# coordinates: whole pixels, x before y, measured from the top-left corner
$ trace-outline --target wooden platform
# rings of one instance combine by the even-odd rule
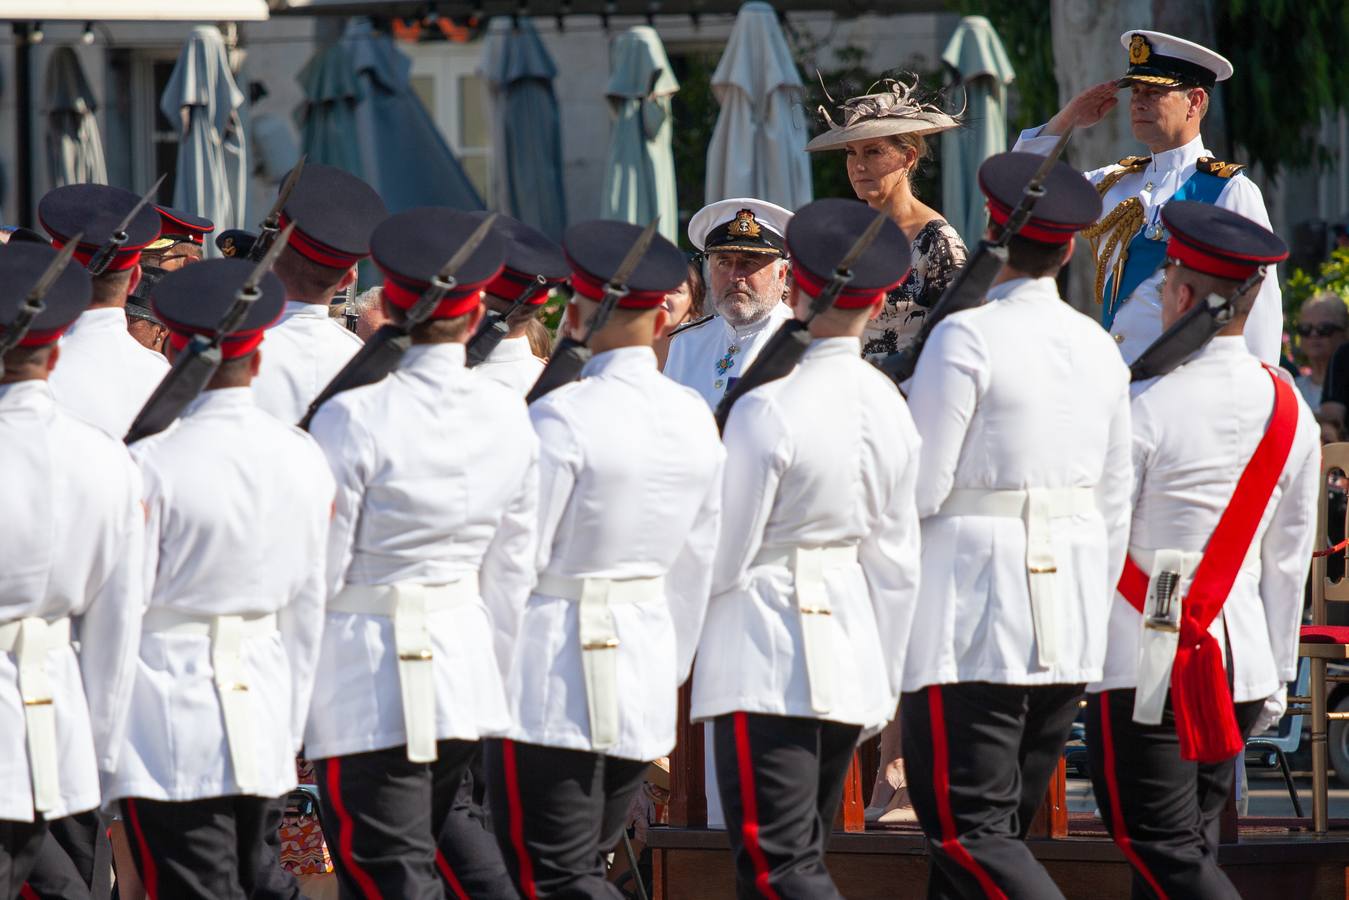
[[[1246,819],[1241,822],[1238,842],[1220,846],[1220,864],[1244,897],[1289,900],[1345,900],[1349,895],[1349,822],[1333,822],[1331,835],[1319,839],[1310,833],[1310,821]],[[900,900],[925,897],[928,864],[924,840],[915,828],[833,834],[827,864],[842,894],[851,900]],[[732,860],[725,832],[696,828],[653,828],[648,833],[653,855],[653,900],[734,900]],[[1066,838],[1029,841],[1031,849],[1070,900],[1128,900],[1130,868],[1094,816],[1073,814]]]

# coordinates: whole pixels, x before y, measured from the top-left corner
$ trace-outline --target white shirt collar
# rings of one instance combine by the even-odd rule
[[[415,344],[409,347],[403,357],[400,368],[413,369],[429,366],[445,365],[450,367],[463,368],[466,360],[466,345],[461,342],[431,344]]]
[[[846,355],[860,357],[862,346],[860,337],[839,336],[841,337],[817,338],[812,340],[805,353],[805,358],[810,359],[829,356]]]
[[[621,374],[645,370],[656,371],[657,362],[654,350],[648,346],[630,346],[617,348],[597,354],[582,369],[582,377],[587,377],[606,374]]]
[[[80,315],[67,331],[67,334],[78,331],[118,330],[127,334],[127,321],[124,307],[101,307],[88,309]]]
[[[1039,278],[1020,277],[996,285],[989,289],[985,298],[990,301],[1005,299],[1015,293],[1030,292],[1037,294],[1049,294],[1057,298],[1058,294],[1057,284],[1054,278],[1047,276]]]
[[[48,382],[44,379],[31,379],[0,385],[0,409],[26,408],[31,409],[52,404],[52,395]]]
[[[229,388],[207,389],[197,396],[183,411],[182,416],[186,417],[205,412],[215,412],[253,406],[254,402],[252,391],[250,387],[233,387]]]
[[[325,319],[331,318],[328,304],[318,303],[309,303],[300,301],[286,300],[282,316],[282,320],[294,317]]]
[[[1149,169],[1155,173],[1165,173],[1195,163],[1199,158],[1208,155],[1201,136],[1196,136],[1193,140],[1179,147],[1153,154]]]

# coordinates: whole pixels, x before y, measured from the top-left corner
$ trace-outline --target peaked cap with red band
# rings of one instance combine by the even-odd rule
[[[372,258],[385,276],[383,296],[390,304],[401,309],[410,309],[430,285],[433,278],[480,225],[483,220],[474,214],[442,207],[425,207],[405,211],[388,218],[375,230],[371,240]],[[480,302],[481,291],[500,274],[506,254],[505,241],[494,227],[454,275],[455,288],[447,294],[432,313],[432,318],[453,318],[471,312]]]
[[[499,275],[485,286],[486,293],[513,303],[526,288],[530,289],[526,302],[537,307],[545,303],[551,289],[565,282],[571,272],[562,249],[558,244],[537,230],[509,216],[497,215],[493,229],[504,241],[505,265]],[[480,220],[489,214],[485,212],[472,212]],[[536,276],[541,276],[546,280],[542,286],[538,284]]]
[[[296,226],[288,245],[305,257],[322,266],[346,270],[370,253],[370,241],[375,228],[388,217],[387,209],[376,191],[361,179],[339,168],[320,164],[306,164],[282,210],[280,228],[293,222]]]
[[[161,218],[160,237],[147,246],[147,250],[167,249],[177,243],[184,242],[200,247],[204,245],[205,235],[215,230],[215,224],[209,219],[169,207],[157,206],[156,210]]]
[[[79,184],[55,188],[44,196],[39,203],[37,213],[40,224],[52,236],[54,246],[61,249],[72,234],[84,233],[74,257],[82,264],[87,264],[101,246],[111,238],[113,231],[140,200],[139,196],[129,191],[105,185]],[[141,252],[159,236],[161,218],[153,205],[147,205],[138,212],[126,229],[128,239],[114,256],[105,273],[119,272],[131,269],[139,262]]]
[[[1162,208],[1161,219],[1170,236],[1167,248],[1167,256],[1184,267],[1203,274],[1235,281],[1244,281],[1261,267],[1281,262],[1288,257],[1288,248],[1280,238],[1268,229],[1233,211],[1202,202],[1177,200],[1168,203]]]
[[[19,346],[34,347],[54,343],[90,304],[92,295],[91,276],[79,263],[72,259],[42,298],[44,308],[34,319]],[[17,318],[25,297],[58,254],[55,249],[44,244],[24,241],[0,247],[0,337]]]
[[[598,302],[603,299],[607,283],[616,275],[624,259],[644,229],[631,223],[609,220],[594,220],[571,226],[564,235],[564,250],[572,271],[572,286],[578,295]],[[663,303],[666,294],[684,282],[688,274],[686,257],[676,246],[656,233],[649,246],[627,280],[628,293],[618,301],[617,307],[627,309],[651,309]]]
[[[812,202],[798,210],[787,225],[786,239],[795,285],[812,298],[817,296],[831,280],[836,269],[857,240],[873,222],[877,213],[861,201],[831,198]],[[874,241],[851,267],[853,277],[840,293],[834,304],[839,309],[864,309],[875,304],[904,279],[910,267],[910,253],[908,243],[901,230],[888,219],[882,226]]]
[[[255,263],[239,259],[211,259],[170,272],[156,284],[151,296],[152,309],[170,331],[170,344],[181,351],[195,334],[210,335],[233,303],[236,295],[255,267]],[[249,307],[243,321],[224,340],[221,347],[223,359],[239,358],[252,352],[261,344],[265,330],[280,318],[285,304],[285,289],[275,273],[267,272],[259,286],[260,295]]]
[[[1018,233],[1019,237],[1046,244],[1065,244],[1080,230],[1095,222],[1101,217],[1102,204],[1098,192],[1083,175],[1062,161],[1057,161],[1044,181],[1045,193],[1036,203],[1029,218]],[[991,222],[1000,226],[1006,223],[1012,211],[1021,200],[1026,185],[1045,160],[1043,156],[1024,152],[1007,152],[989,157],[978,169],[979,186],[986,197]]]

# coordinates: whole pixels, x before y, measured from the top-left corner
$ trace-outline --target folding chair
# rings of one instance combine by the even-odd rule
[[[1264,734],[1251,736],[1246,742],[1246,753],[1254,752],[1267,755],[1269,759],[1266,764],[1270,767],[1277,765],[1280,770],[1297,818],[1303,818],[1304,814],[1287,758],[1288,754],[1295,752],[1300,747],[1304,715],[1300,712],[1286,714],[1274,728]],[[1304,696],[1309,692],[1311,662],[1304,658],[1299,663],[1297,680],[1288,686],[1290,698]],[[1294,705],[1290,702],[1290,711]]]

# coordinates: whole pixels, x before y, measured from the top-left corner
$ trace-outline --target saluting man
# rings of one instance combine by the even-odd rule
[[[1150,156],[1132,156],[1086,174],[1103,197],[1103,216],[1084,232],[1096,258],[1096,301],[1101,304],[1101,322],[1113,336],[1126,363],[1132,363],[1161,333],[1161,268],[1166,257],[1167,237],[1160,210],[1172,199],[1206,203],[1234,211],[1268,228],[1269,220],[1260,189],[1242,173],[1243,165],[1215,160],[1199,133],[1217,82],[1229,79],[1234,70],[1226,58],[1200,45],[1157,31],[1128,31],[1119,38],[1127,53],[1128,69],[1122,78],[1091,87],[1076,96],[1045,125],[1022,133],[1014,149],[1046,154],[1064,129],[1090,127],[1100,121],[1118,102],[1116,95],[1122,88],[1130,88],[1129,107],[1133,136],[1148,147]],[[1282,304],[1277,278],[1266,278],[1243,333],[1252,352],[1267,363],[1278,364],[1282,338]]]
[[[150,897],[244,899],[277,882],[276,857],[267,847],[271,805],[296,785],[294,758],[300,747],[322,631],[324,545],[335,488],[320,451],[306,434],[258,410],[249,387],[259,368],[264,330],[280,316],[285,294],[278,278],[268,273],[243,321],[223,340],[221,366],[174,426],[131,446],[145,479],[147,577],[152,578],[134,687],[133,713],[119,764],[107,783],[106,802],[119,801],[138,871]],[[166,275],[152,297],[155,313],[170,327],[170,352],[182,352],[193,335],[213,332],[255,266],[244,260],[212,260]]]
[[[128,239],[113,256],[105,271],[93,278],[93,296],[89,307],[69,329],[60,344],[65,363],[54,372],[49,385],[57,402],[70,412],[121,440],[139,411],[170,368],[164,356],[145,347],[128,333],[125,309],[129,295],[141,280],[140,254],[158,236],[161,220],[153,205],[140,210],[126,229]],[[86,266],[141,198],[131,192],[103,185],[71,185],[55,189],[44,196],[38,205],[38,218],[58,249],[78,233],[83,233],[74,259]]]
[[[721,538],[714,569],[713,595],[698,654],[691,715],[713,721],[717,782],[735,856],[739,897],[840,898],[825,866],[824,853],[858,737],[878,732],[894,716],[918,582],[919,528],[913,500],[920,442],[903,400],[891,383],[861,358],[861,334],[907,271],[908,245],[900,229],[887,220],[873,244],[852,267],[853,277],[830,309],[811,320],[811,345],[794,373],[746,394],[733,409],[724,432],[727,457]],[[785,235],[792,261],[794,309],[801,317],[876,214],[861,202],[833,199],[808,204],[793,217]]]
[[[115,770],[127,717],[142,609],[143,525],[139,473],[121,442],[60,409],[47,383],[62,354],[57,339],[90,304],[90,277],[73,259],[42,300],[45,305],[20,343],[0,360],[0,464],[8,479],[0,499],[0,711],[0,897],[18,897],[51,824],[97,809],[101,799],[99,773]],[[57,254],[51,247],[23,241],[0,249],[0,342],[9,336],[27,294]]]
[[[788,264],[784,234],[792,214],[780,206],[752,198],[734,198],[713,203],[698,211],[688,223],[689,241],[705,256],[707,297],[716,313],[674,329],[663,374],[698,391],[713,410],[724,394],[748,367],[779,325],[793,316],[786,303]]]
[[[1313,544],[1320,477],[1319,429],[1310,410],[1280,369],[1262,364],[1241,337],[1252,303],[1260,303],[1258,285],[1234,301],[1236,315],[1227,327],[1174,371],[1144,384],[1132,404],[1135,498],[1128,561],[1111,608],[1104,676],[1088,688],[1087,729],[1093,786],[1103,819],[1134,870],[1134,897],[1221,898],[1238,896],[1217,862],[1219,818],[1231,790],[1235,760],[1247,737],[1276,723],[1286,709],[1286,683],[1295,679],[1303,588]],[[1161,215],[1170,238],[1164,272],[1162,322],[1167,327],[1211,294],[1231,297],[1247,278],[1287,257],[1286,245],[1266,228],[1226,209],[1176,200]]]
[[[934,329],[912,380],[908,402],[923,443],[916,504],[922,520],[922,586],[907,655],[901,711],[904,758],[916,814],[931,843],[930,897],[1055,897],[1063,896],[1022,841],[1060,756],[1086,683],[1101,677],[1108,599],[1123,564],[1133,479],[1129,451],[1129,374],[1105,332],[1061,300],[1054,279],[1072,252],[1074,234],[1100,216],[1100,199],[1087,179],[1063,163],[1055,164],[1029,220],[1009,243],[1009,257],[982,306],[947,317]],[[978,170],[994,231],[1005,222],[1043,159],[1025,152],[991,156]]]
[[[650,764],[674,747],[677,687],[688,677],[707,602],[712,558],[717,543],[723,453],[711,414],[696,393],[661,376],[651,344],[665,326],[664,298],[687,274],[684,254],[657,234],[626,282],[627,293],[588,343],[594,354],[579,379],[533,402],[529,410],[540,441],[538,580],[515,635],[508,690],[514,722],[507,740],[488,741],[485,758],[493,825],[519,892],[524,898],[619,896],[606,880],[603,856],[619,842],[629,807]],[[573,333],[583,333],[641,229],[616,221],[596,221],[572,226],[563,237],[575,294],[566,314]]]
[[[357,263],[369,254],[369,242],[375,227],[387,217],[385,206],[374,189],[355,176],[329,165],[306,165],[283,208],[280,225],[296,224],[288,245],[275,262],[274,271],[286,289],[286,304],[280,322],[270,330],[268,350],[254,387],[257,405],[289,425],[299,422],[322,389],[358,351],[362,342],[356,335],[328,316],[331,297],[355,282]],[[233,248],[247,234],[226,232]]]
[[[377,383],[340,393],[321,407],[311,426],[337,480],[338,496],[329,543],[329,596],[319,678],[305,745],[320,783],[325,827],[334,836],[335,859],[344,896],[428,899],[446,896],[504,896],[481,887],[505,869],[491,839],[437,854],[437,841],[472,839],[473,831],[445,832],[452,803],[481,737],[504,733],[511,723],[503,681],[515,629],[534,578],[538,449],[522,396],[465,368],[465,342],[482,318],[481,291],[500,274],[506,250],[499,235],[491,231],[456,274],[454,288],[411,333],[411,343],[397,370]],[[482,222],[470,213],[426,207],[395,215],[378,227],[371,240],[373,258],[384,275],[383,302],[395,322],[420,299],[437,273]]]

